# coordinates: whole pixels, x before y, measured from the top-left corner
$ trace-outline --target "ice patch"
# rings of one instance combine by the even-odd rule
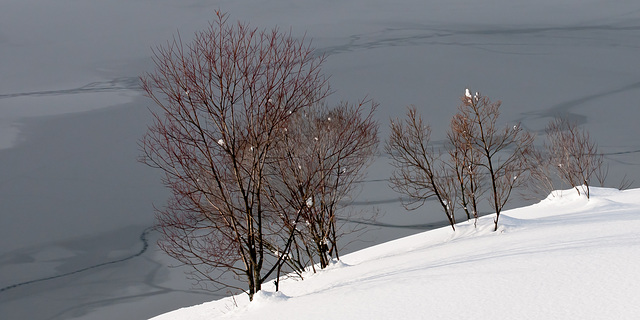
[[[133,100],[139,93],[131,92],[92,92],[90,93],[50,95],[29,95],[14,97],[0,99],[0,107],[2,111],[0,118],[0,150],[15,147],[20,141],[22,132],[19,123],[29,118],[51,116],[91,111],[103,108],[124,104]]]

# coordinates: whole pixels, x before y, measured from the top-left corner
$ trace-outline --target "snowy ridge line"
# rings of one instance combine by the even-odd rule
[[[68,276],[80,273],[89,270],[112,264],[123,262],[132,259],[141,255],[148,250],[149,245],[147,237],[149,233],[155,229],[155,227],[147,227],[142,233],[139,238],[142,241],[143,245],[142,249],[138,252],[130,256],[123,258],[102,263],[80,269],[62,274],[41,278],[27,281],[7,286],[3,288],[0,288],[0,292],[16,288],[22,286],[39,282],[51,280]]]
[[[0,99],[9,98],[13,98],[25,96],[42,96],[61,95],[72,94],[89,93],[106,92],[126,90],[133,90],[137,91],[141,90],[139,79],[136,77],[122,77],[107,81],[93,82],[78,88],[58,90],[49,90],[43,91],[25,92],[4,94],[0,94]]]

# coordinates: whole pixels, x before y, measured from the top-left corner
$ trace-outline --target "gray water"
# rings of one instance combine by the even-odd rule
[[[179,29],[184,38],[205,27],[217,8],[228,11],[232,17],[259,27],[277,26],[313,40],[314,46],[327,55],[325,70],[336,93],[330,99],[356,101],[367,95],[380,103],[381,137],[386,138],[388,118],[402,116],[408,104],[415,104],[433,128],[433,139],[441,139],[466,87],[503,102],[502,118],[505,123],[521,122],[528,129],[539,133],[553,116],[569,116],[589,130],[610,162],[609,184],[615,187],[625,174],[640,187],[640,143],[637,122],[640,117],[640,3],[610,3],[599,1],[475,1],[327,1],[299,1],[117,0],[87,1],[0,0],[0,319],[143,319],[177,308],[219,298],[227,292],[212,293],[195,289],[184,275],[185,268],[168,268],[175,263],[156,247],[157,234],[147,228],[154,223],[153,204],[162,205],[167,193],[160,184],[159,173],[138,163],[138,141],[150,120],[147,109],[153,105],[137,89],[137,76],[151,68],[150,47],[163,43]],[[354,203],[357,210],[380,212],[376,222],[361,221],[367,232],[347,239],[347,252],[439,226],[445,217],[431,205],[409,213],[402,208],[399,196],[389,189],[386,180],[391,172],[386,155],[380,154]],[[537,201],[516,199],[509,207],[524,205]]]

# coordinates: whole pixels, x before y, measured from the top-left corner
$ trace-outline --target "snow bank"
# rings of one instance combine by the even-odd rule
[[[460,223],[454,233],[449,227],[433,230],[372,247],[347,255],[337,264],[316,274],[307,275],[304,281],[285,280],[281,292],[275,292],[269,284],[250,304],[245,295],[215,301],[157,316],[154,320],[247,319],[423,319],[492,319],[507,318],[530,319],[632,319],[640,313],[640,274],[637,270],[640,254],[640,189],[623,191],[595,188],[589,201],[573,190],[557,191],[536,205],[503,212],[499,232],[492,232],[492,216],[482,217],[475,229],[472,222]]]

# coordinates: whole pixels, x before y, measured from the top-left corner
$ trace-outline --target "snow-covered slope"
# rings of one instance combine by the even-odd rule
[[[472,222],[460,223],[455,233],[449,228],[437,229],[376,246],[347,255],[339,262],[316,274],[307,274],[304,281],[287,280],[281,286],[282,291],[275,293],[270,285],[257,295],[254,302],[248,303],[246,295],[228,298],[178,310],[153,318],[157,320],[235,319],[537,319],[635,319],[640,313],[640,189],[622,191],[594,188],[590,201],[571,190],[556,192],[536,205],[503,212],[498,232],[492,232],[492,216],[481,217],[476,229]]]

